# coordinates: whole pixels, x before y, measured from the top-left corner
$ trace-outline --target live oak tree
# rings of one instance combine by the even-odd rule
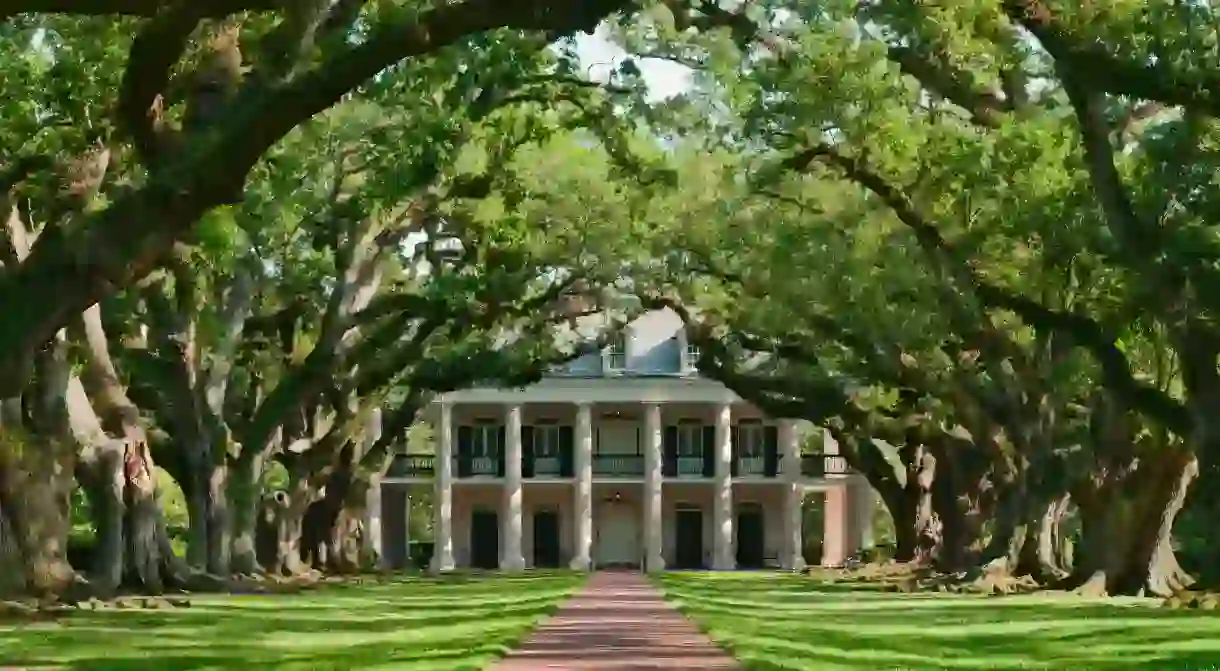
[[[64,14],[93,17],[107,29],[133,34],[114,106],[116,130],[129,140],[146,174],[137,182],[116,191],[109,205],[82,219],[71,232],[44,238],[23,263],[5,274],[0,292],[6,315],[0,334],[0,369],[9,397],[29,379],[30,357],[76,314],[151,270],[211,208],[240,201],[247,176],[266,152],[301,123],[332,106],[389,67],[413,59],[457,57],[472,37],[501,28],[553,39],[594,26],[606,15],[635,6],[625,0],[574,3],[525,0],[504,3],[482,0],[453,4],[375,2],[305,3],[310,7],[257,1],[164,5],[153,2],[30,2],[8,3],[1,18]],[[112,50],[126,48],[121,39],[97,41]],[[50,303],[31,297],[56,296]]]
[[[264,500],[258,476],[261,466],[310,434],[294,417],[313,408],[360,414],[394,383],[409,390],[392,428],[407,426],[430,389],[449,389],[490,368],[436,367],[446,350],[405,339],[392,367],[375,370],[353,358],[364,325],[417,332],[473,346],[505,328],[500,319],[538,312],[540,277],[575,282],[581,267],[564,254],[590,252],[588,226],[560,236],[559,258],[537,257],[539,236],[525,235],[535,249],[515,251],[494,224],[478,235],[447,207],[456,200],[510,199],[506,217],[523,200],[516,186],[495,178],[517,145],[542,142],[554,131],[585,124],[594,130],[580,145],[605,145],[622,158],[609,100],[562,68],[544,49],[554,34],[509,34],[468,44],[462,58],[423,60],[389,69],[355,96],[354,108],[277,146],[239,199],[231,192],[178,221],[183,226],[144,251],[148,264],[81,287],[87,294],[108,293],[104,327],[96,306],[41,351],[30,386],[12,376],[6,403],[3,533],[6,576],[15,577],[14,589],[60,592],[76,578],[66,559],[67,507],[73,472],[90,497],[100,540],[92,573],[103,587],[132,575],[152,591],[185,573],[169,546],[152,481],[156,461],[164,463],[187,493],[191,515],[190,564],[220,574],[255,569],[255,520]],[[28,82],[54,77],[70,91],[46,87],[56,98],[17,109],[9,124],[16,159],[6,177],[5,286],[27,273],[64,272],[62,254],[103,251],[94,237],[117,208],[148,205],[158,189],[221,155],[204,148],[224,133],[205,126],[236,109],[233,74],[250,75],[234,66],[236,26],[210,23],[198,31],[182,74],[155,93],[146,126],[109,136],[105,76],[120,90],[123,35],[142,25],[128,67],[151,58],[150,45],[200,18],[173,10],[151,20],[29,17],[11,20],[13,58],[30,66]],[[457,288],[412,275],[420,258],[436,262],[434,250],[403,254],[403,239],[411,233],[481,244],[461,266],[477,272]],[[290,89],[318,93],[278,70],[284,81],[250,78],[244,105]],[[349,422],[331,422],[346,432],[326,450],[309,449],[323,475],[358,437]],[[272,341],[286,331],[310,334],[268,352],[257,336],[260,314],[275,322],[291,310],[287,329],[272,326]],[[517,348],[503,377],[520,376],[555,355],[533,347]],[[361,323],[379,286],[401,300],[396,309],[370,316],[396,324]],[[173,225],[158,215],[136,221],[103,244],[126,246],[142,225]],[[451,162],[472,142],[483,150],[482,164],[454,172]],[[307,160],[329,140],[336,173]],[[97,119],[96,128],[65,123],[35,134],[40,124],[61,118]],[[22,329],[19,306],[5,298],[5,327]],[[253,17],[241,27],[258,36],[272,25],[265,17]],[[527,111],[479,126],[502,108],[527,106]],[[87,53],[105,74],[88,73],[72,57]],[[176,186],[176,196],[156,207],[180,208],[189,198]],[[302,323],[300,308],[313,304],[322,321]],[[354,50],[340,43],[341,59],[371,48],[375,39]],[[362,468],[374,476],[385,459],[370,458]],[[151,81],[127,72],[127,90]],[[512,257],[519,264],[503,277],[497,265]],[[66,366],[72,352],[79,352],[80,376]],[[554,211],[539,225],[555,238]],[[417,114],[390,113],[387,107],[414,105]],[[402,377],[422,364],[428,378]],[[374,377],[372,383],[346,375],[355,370]],[[46,50],[47,66],[26,57]],[[124,90],[122,106],[144,92]],[[139,5],[121,5],[115,11],[140,13]],[[355,404],[331,403],[344,395]]]
[[[1209,472],[1210,382],[1217,365],[1208,319],[1211,245],[1205,214],[1211,188],[1204,184],[1215,82],[1210,79],[1214,25],[1207,7],[1166,2],[1089,5],[1027,0],[940,7],[893,2],[823,3],[814,8],[779,2],[728,9],[707,3],[702,11],[661,11],[618,30],[629,51],[694,65],[706,96],[718,104],[711,144],[755,156],[754,183],[787,199],[795,185],[813,180],[837,184],[837,198],[861,199],[869,219],[890,218],[909,232],[886,243],[911,247],[943,287],[926,307],[943,315],[941,354],[970,354],[975,363],[951,362],[955,378],[977,369],[990,390],[966,405],[956,399],[950,408],[957,422],[978,411],[1009,445],[987,447],[994,435],[974,432],[948,465],[988,450],[1023,476],[1015,482],[1061,492],[1023,491],[1028,510],[1057,511],[1067,493],[1080,509],[1082,550],[1067,584],[1102,590],[1169,592],[1187,583],[1170,550],[1170,529],[1199,466]],[[907,367],[889,338],[865,335],[868,348],[890,348],[889,374],[851,372],[858,385],[881,382],[935,396],[944,394],[884,377]],[[828,368],[817,349],[788,347],[801,365]],[[771,351],[800,337],[780,326],[761,341]],[[843,396],[799,396],[785,395],[834,406]],[[840,340],[821,331],[803,344]],[[869,427],[856,435],[869,441],[879,430]],[[763,249],[789,243],[764,239]]]

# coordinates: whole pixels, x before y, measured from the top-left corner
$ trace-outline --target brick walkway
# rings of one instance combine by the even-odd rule
[[[741,666],[715,645],[687,619],[662,599],[661,593],[637,573],[603,571],[594,574],[587,585],[530,635],[520,648],[490,667],[491,671],[537,671],[547,669],[596,669],[600,671],[638,671],[654,669],[700,669],[739,670]]]

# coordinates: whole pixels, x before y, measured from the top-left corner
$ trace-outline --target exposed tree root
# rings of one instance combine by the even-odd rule
[[[926,564],[889,562],[880,564],[868,564],[852,570],[813,570],[808,573],[814,577],[819,577],[828,582],[878,585],[884,591],[906,593],[924,591],[932,591],[944,593],[978,593],[991,595],[1024,594],[1041,590],[1046,588],[1031,576],[1015,576],[1003,566],[989,566],[970,571],[951,573],[939,573]]]
[[[1173,609],[1192,609],[1214,611],[1220,611],[1220,593],[1212,592],[1194,592],[1183,590],[1167,598],[1162,603],[1162,607]]]

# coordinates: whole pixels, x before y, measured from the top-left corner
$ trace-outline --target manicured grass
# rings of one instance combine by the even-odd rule
[[[1068,595],[994,597],[944,594],[895,594],[840,584],[824,584],[819,578],[767,573],[667,574],[657,579],[670,600],[751,670],[766,671],[792,670],[934,670],[948,669],[995,670],[1014,669],[1147,670],[1172,671],[1220,669],[1220,616],[1214,612],[1165,610],[1152,599],[1086,600]]]
[[[147,669],[330,669],[477,670],[507,651],[584,580],[580,575],[554,573],[519,576],[448,576],[440,579],[406,578],[379,584],[335,586],[298,594],[266,596],[194,596],[191,607],[166,610],[80,612],[55,622],[0,626],[0,668]]]

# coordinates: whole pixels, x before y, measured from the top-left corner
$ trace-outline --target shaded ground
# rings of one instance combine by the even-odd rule
[[[640,574],[633,572],[599,572],[572,598],[528,637],[521,647],[491,667],[492,671],[531,671],[549,669],[586,669],[602,671],[637,671],[651,669],[664,669],[736,671],[740,666],[662,598],[661,593]]]
[[[813,671],[899,669],[907,671],[1036,669],[1143,670],[1200,670],[1220,668],[1220,615],[1210,612],[1159,609],[1159,600],[1141,599],[1087,600],[1067,595],[1039,595],[996,597],[932,593],[892,594],[856,585],[825,584],[816,576],[746,573],[670,573],[657,578],[669,599],[742,662],[746,669],[769,671],[807,669]]]
[[[533,574],[521,577],[479,576],[452,576],[439,579],[405,578],[379,584],[334,586],[295,595],[239,596],[195,596],[190,607],[161,611],[121,611],[79,612],[57,621],[0,626],[0,668],[147,669],[330,669],[479,670],[511,648],[585,579],[576,574]]]

